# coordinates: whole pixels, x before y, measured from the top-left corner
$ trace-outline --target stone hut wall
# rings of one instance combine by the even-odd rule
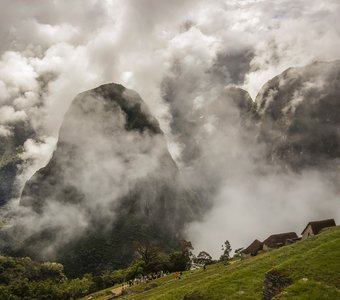
[[[314,236],[314,231],[313,233],[312,227],[313,226],[309,225],[308,226],[305,231],[304,231],[302,236],[302,240],[305,240],[313,236]]]

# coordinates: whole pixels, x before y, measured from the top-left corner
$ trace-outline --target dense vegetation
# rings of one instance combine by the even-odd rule
[[[63,273],[63,265],[56,263],[38,263],[33,261],[29,258],[15,258],[0,256],[0,299],[16,300],[23,299],[27,300],[32,299],[76,299],[81,296],[96,290],[95,287],[95,282],[91,276],[85,276],[80,279],[68,280]]]
[[[23,299],[27,300],[34,299],[77,299],[88,294],[135,278],[144,275],[155,272],[164,271],[170,272],[181,271],[188,269],[190,261],[190,252],[191,244],[181,240],[181,250],[169,253],[165,252],[155,244],[149,244],[135,243],[136,250],[139,255],[128,268],[114,271],[113,272],[105,271],[99,275],[86,274],[81,278],[69,279],[65,276],[63,265],[58,263],[52,263],[48,262],[42,263],[36,262],[27,257],[23,258],[19,258],[0,256],[0,299],[5,299],[12,300]]]

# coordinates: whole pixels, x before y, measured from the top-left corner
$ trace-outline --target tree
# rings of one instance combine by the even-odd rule
[[[134,243],[134,247],[139,257],[140,258],[136,260],[142,260],[144,264],[143,265],[143,273],[149,273],[168,270],[171,268],[170,255],[162,250],[157,244],[152,242],[146,241],[141,242],[136,240]]]
[[[206,265],[211,263],[212,262],[212,258],[210,254],[204,251],[201,251],[197,256],[196,258],[195,256],[195,263],[201,264],[202,265]]]
[[[159,252],[159,254],[154,258],[152,262],[149,263],[146,267],[146,271],[149,272],[169,271],[170,261],[170,255],[164,252]]]
[[[135,241],[134,243],[134,247],[135,251],[139,254],[140,257],[145,263],[147,265],[153,261],[158,255],[159,254],[161,249],[156,244],[149,241],[142,241],[144,242],[139,241]]]
[[[186,252],[184,251],[190,252],[194,249],[191,242],[189,241],[187,241],[183,239],[178,241],[179,247],[182,252]]]
[[[237,249],[233,252],[235,253],[234,256],[234,257],[239,258],[241,257],[241,253],[243,249],[243,247]]]
[[[232,249],[230,244],[228,240],[226,240],[222,246],[222,249],[223,253],[220,258],[220,261],[228,261],[230,258],[230,254]]]
[[[169,268],[171,272],[184,271],[189,269],[191,265],[191,260],[189,255],[185,252],[175,251],[177,252],[172,252],[170,255],[170,266]]]
[[[64,268],[62,264],[53,262],[45,262],[41,264],[40,271],[40,280],[45,280],[49,279],[56,280],[61,280],[66,278],[63,272],[64,270]]]
[[[131,280],[139,276],[140,275],[144,274],[146,266],[145,261],[141,259],[136,259],[126,270],[125,279],[128,280],[126,281]]]
[[[193,250],[194,249],[190,241],[182,240],[178,240],[177,243],[177,249],[179,249],[179,251],[177,251],[170,253],[170,259],[169,270],[173,272],[180,271],[188,270],[190,268],[191,264],[191,260],[192,254],[191,250]]]
[[[191,242],[189,241],[184,240],[180,240],[178,241],[179,247],[179,248],[183,254],[188,256],[191,259],[193,255],[192,250],[194,249]]]

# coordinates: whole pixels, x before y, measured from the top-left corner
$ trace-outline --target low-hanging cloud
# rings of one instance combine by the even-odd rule
[[[188,227],[188,238],[194,240],[198,248],[205,248],[213,253],[226,238],[240,247],[253,238],[269,233],[266,226],[280,230],[296,229],[309,218],[328,216],[335,204],[333,189],[321,174],[307,173],[296,176],[283,174],[268,166],[263,156],[265,145],[256,143],[254,131],[245,130],[240,117],[239,103],[235,103],[235,97],[250,99],[248,95],[233,90],[236,86],[246,89],[254,99],[260,88],[265,82],[289,67],[305,65],[314,61],[339,59],[340,27],[337,18],[340,12],[340,5],[336,0],[318,1],[299,1],[287,0],[276,2],[264,0],[162,1],[149,0],[65,1],[2,1],[0,16],[0,117],[0,137],[13,135],[13,122],[28,120],[36,133],[36,138],[26,141],[22,157],[26,162],[23,166],[23,182],[47,161],[53,151],[60,126],[71,101],[78,93],[106,82],[118,82],[139,92],[166,135],[168,146],[181,169],[183,181],[194,190],[198,189],[210,209],[203,221]],[[327,204],[317,202],[317,196],[322,194]],[[296,205],[292,199],[297,197],[304,199]],[[309,184],[316,190],[312,195],[308,189]],[[276,187],[289,186],[278,193]],[[86,216],[77,222],[86,224]],[[296,214],[289,214],[294,206]],[[65,213],[65,218],[73,214]]]
[[[29,254],[39,258],[56,259],[58,252],[63,246],[80,238],[100,226],[100,232],[104,235],[111,230],[117,219],[116,215],[123,216],[127,210],[136,218],[146,214],[151,219],[155,218],[164,205],[174,214],[181,213],[180,207],[184,205],[185,199],[178,201],[169,193],[162,191],[172,187],[177,169],[168,152],[165,140],[156,121],[149,113],[137,94],[128,90],[120,92],[121,86],[105,85],[100,90],[80,94],[74,101],[64,119],[57,146],[52,158],[46,167],[35,174],[26,185],[16,212],[16,220],[20,220],[9,231],[9,236],[14,238],[9,241],[14,250],[24,248]],[[24,146],[26,151],[22,154],[22,158],[35,160],[37,156],[48,159],[49,148],[46,144],[54,145],[54,140],[38,144],[29,139]],[[45,230],[53,232],[47,241],[43,238],[37,242],[26,242],[33,237],[42,235]],[[124,97],[116,102],[106,95],[110,89],[114,91],[116,97]],[[23,174],[31,172],[34,165],[30,164]],[[161,197],[166,198],[162,203],[157,202]],[[137,195],[138,201],[130,200]],[[118,105],[119,101],[127,103]],[[20,236],[15,234],[20,230]],[[176,216],[170,218],[175,221]],[[165,224],[167,218],[163,217]],[[178,222],[171,227],[176,227]]]

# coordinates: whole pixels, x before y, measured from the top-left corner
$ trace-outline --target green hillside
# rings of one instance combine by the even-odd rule
[[[186,271],[180,280],[176,279],[174,274],[127,290],[127,294],[120,299],[203,299],[262,299],[262,289],[266,273],[275,274],[291,280],[291,285],[283,290],[275,299],[340,299],[340,227],[326,230],[319,235],[307,241],[303,241],[245,260],[236,262],[226,267],[221,263],[208,266],[206,270]],[[109,298],[111,288],[92,295],[93,299],[104,300]],[[151,288],[150,284],[157,285],[155,288]],[[144,291],[147,286],[152,289]]]

